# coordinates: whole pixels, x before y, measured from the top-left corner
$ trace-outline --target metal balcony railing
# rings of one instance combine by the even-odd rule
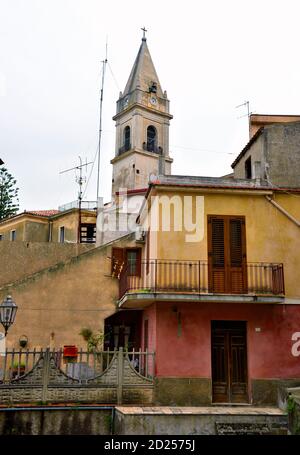
[[[143,150],[155,153],[161,155],[162,155],[163,151],[163,148],[161,146],[157,146],[154,144],[153,143],[143,142]]]
[[[119,148],[119,155],[120,155],[130,150],[131,149],[131,145],[132,144],[128,143]]]
[[[156,260],[142,261],[136,269],[136,275],[132,275],[128,267],[122,267],[122,271],[119,275],[119,298],[128,293],[154,293],[158,292],[211,294],[228,294],[271,295],[275,296],[284,294],[284,279],[283,264],[277,263],[248,263],[243,267],[238,270],[237,268],[219,270],[214,274],[211,267],[207,261],[196,261]]]

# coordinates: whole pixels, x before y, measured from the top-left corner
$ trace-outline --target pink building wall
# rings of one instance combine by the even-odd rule
[[[156,376],[161,377],[196,377],[211,378],[211,320],[235,320],[247,321],[248,379],[300,378],[300,357],[293,356],[291,351],[293,346],[292,335],[296,332],[300,332],[300,305],[260,305],[240,303],[190,303],[186,302],[178,304],[159,302],[144,310],[144,318],[147,317],[149,321],[149,350],[156,350]]]

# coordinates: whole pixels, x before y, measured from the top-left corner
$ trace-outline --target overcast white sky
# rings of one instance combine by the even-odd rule
[[[0,0],[0,156],[19,182],[21,209],[49,209],[76,199],[77,189],[74,173],[59,175],[59,171],[78,165],[78,155],[89,161],[94,159],[98,138],[101,59],[105,57],[105,42],[108,35],[108,59],[116,81],[107,68],[103,113],[103,135],[101,165],[101,193],[106,201],[110,199],[111,183],[111,169],[110,160],[114,155],[115,128],[112,119],[119,90],[123,90],[139,47],[142,33],[140,28],[146,25],[148,45],[163,88],[168,91],[173,117],[170,129],[170,151],[174,159],[173,174],[208,175],[217,176],[230,172],[230,164],[247,141],[247,118],[236,118],[246,113],[245,109],[235,110],[236,105],[249,99],[252,112],[276,114],[300,114],[299,4],[298,0],[249,0],[188,0],[179,2],[168,0],[116,0],[112,1],[90,0]],[[94,171],[84,198],[92,201],[96,195],[96,176]]]

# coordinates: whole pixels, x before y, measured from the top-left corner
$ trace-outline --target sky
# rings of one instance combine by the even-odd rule
[[[168,0],[127,0],[102,1],[98,0],[0,0],[0,156],[19,184],[20,210],[52,209],[77,199],[76,171],[60,174],[64,170],[79,165],[79,155],[84,162],[94,161],[98,142],[100,89],[102,61],[105,57],[106,40],[108,44],[108,64],[105,76],[103,111],[103,130],[101,152],[100,193],[106,202],[110,200],[112,167],[110,163],[115,151],[115,128],[113,119],[119,94],[124,88],[140,45],[142,34],[141,27],[146,26],[148,46],[163,89],[167,91],[173,117],[170,128],[170,154],[174,160],[172,174],[219,176],[229,173],[234,159],[248,140],[246,107],[235,107],[249,100],[251,112],[265,114],[300,114],[299,4],[298,0],[254,0],[250,1],[238,0],[187,0],[183,2]],[[96,200],[96,165],[84,168],[85,183],[84,200]]]

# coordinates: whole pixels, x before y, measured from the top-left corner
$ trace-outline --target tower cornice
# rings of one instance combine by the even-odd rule
[[[116,120],[124,116],[125,113],[127,113],[136,108],[139,108],[147,112],[155,114],[159,114],[161,116],[169,119],[173,119],[173,115],[155,108],[145,106],[144,104],[136,103],[134,103],[127,108],[117,113],[113,118],[113,120]]]

